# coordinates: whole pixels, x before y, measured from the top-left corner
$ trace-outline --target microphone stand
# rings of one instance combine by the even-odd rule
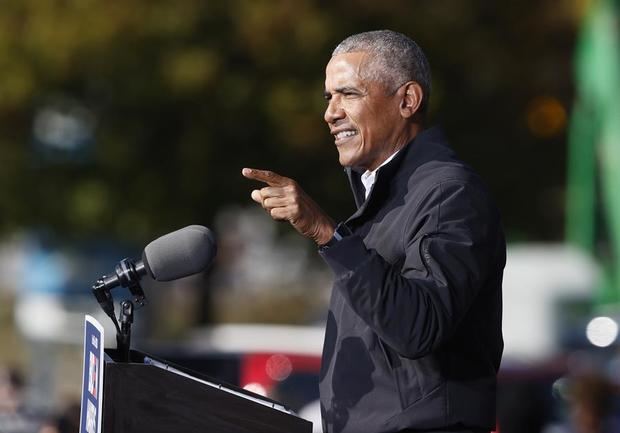
[[[103,310],[111,319],[115,326],[116,332],[117,349],[119,356],[119,362],[129,362],[130,356],[129,356],[131,336],[131,328],[134,318],[134,310],[146,305],[147,300],[139,282],[139,278],[135,277],[135,265],[128,259],[124,259],[115,267],[115,272],[123,281],[133,296],[133,302],[130,300],[125,300],[120,303],[121,309],[118,320],[115,315],[114,302],[111,292],[111,288],[107,283],[109,278],[105,275],[98,279],[92,287],[92,292]]]
[[[120,305],[121,306],[120,317],[120,332],[117,332],[116,338],[117,342],[117,350],[119,354],[119,362],[129,362],[130,356],[131,324],[132,326],[134,315],[134,305],[132,301],[128,300],[123,300]]]

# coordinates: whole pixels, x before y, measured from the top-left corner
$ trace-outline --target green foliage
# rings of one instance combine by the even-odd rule
[[[297,179],[337,219],[346,217],[354,207],[323,119],[323,70],[334,44],[351,33],[378,28],[391,28],[409,34],[426,49],[434,71],[433,111],[446,128],[460,154],[482,172],[497,195],[509,229],[542,239],[561,235],[561,204],[544,199],[562,188],[563,177],[563,135],[541,141],[527,131],[523,117],[528,101],[540,94],[551,94],[566,104],[570,101],[569,55],[572,48],[573,25],[556,1],[487,2],[386,0],[380,1],[258,0],[202,1],[16,0],[4,1],[0,16],[0,227],[4,231],[21,227],[46,226],[62,234],[115,236],[140,242],[189,223],[209,223],[216,211],[229,203],[248,203],[252,185],[240,176],[242,166],[270,168]],[[39,109],[60,99],[69,100],[95,114],[95,142],[89,153],[79,158],[49,158],[36,147],[32,128]],[[539,228],[550,223],[556,231]]]

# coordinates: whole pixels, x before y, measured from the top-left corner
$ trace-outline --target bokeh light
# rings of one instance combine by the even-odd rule
[[[608,317],[600,316],[592,319],[588,324],[586,328],[586,335],[589,341],[594,345],[598,347],[608,347],[615,341],[618,335],[618,325],[616,321]]]
[[[538,138],[548,138],[553,137],[559,134],[565,129],[567,121],[567,115],[564,107],[555,97],[536,97],[530,103],[527,108],[526,117],[528,128],[533,135]]]

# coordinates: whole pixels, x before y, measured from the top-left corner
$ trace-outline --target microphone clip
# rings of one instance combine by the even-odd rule
[[[137,263],[130,259],[126,258],[118,263],[115,268],[115,272],[118,278],[120,285],[129,289],[134,298],[133,299],[134,308],[137,309],[146,305],[147,301],[144,293],[141,287],[140,282],[141,276],[146,274],[145,266],[142,261],[137,262]]]
[[[121,322],[126,316],[126,302],[131,303],[131,321],[133,321],[133,310],[141,308],[147,304],[147,300],[140,284],[141,277],[147,273],[145,265],[142,261],[135,262],[131,259],[125,258],[116,265],[114,275],[107,276],[105,275],[98,279],[92,287],[92,291],[97,301],[103,310],[112,320],[117,330],[117,336],[122,334],[120,325],[115,315],[114,301],[111,290],[116,287],[124,287],[128,289],[133,297],[133,302],[124,300],[121,304]]]

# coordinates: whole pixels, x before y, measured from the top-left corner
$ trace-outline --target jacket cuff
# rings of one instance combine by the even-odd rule
[[[369,252],[360,236],[352,235],[343,238],[328,248],[319,250],[320,255],[327,264],[332,270],[337,278],[344,277],[358,268],[363,265],[365,261],[369,259]]]

